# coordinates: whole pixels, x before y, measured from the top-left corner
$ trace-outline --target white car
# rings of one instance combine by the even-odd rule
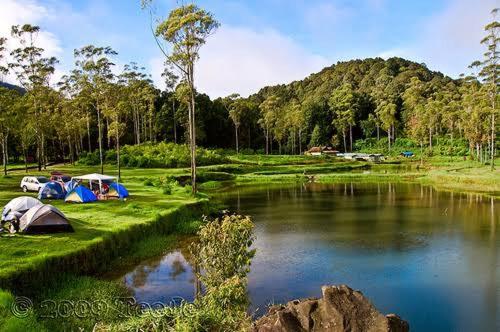
[[[23,192],[34,191],[38,192],[41,187],[50,180],[45,177],[41,176],[27,176],[22,179],[20,186],[22,188]]]

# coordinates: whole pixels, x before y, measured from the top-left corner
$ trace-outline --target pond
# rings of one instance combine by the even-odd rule
[[[500,202],[480,195],[439,192],[430,187],[413,184],[346,184],[313,184],[286,186],[267,186],[232,188],[219,194],[218,198],[233,211],[252,216],[256,225],[255,231],[257,252],[252,264],[249,280],[249,293],[255,315],[265,314],[267,304],[286,302],[298,298],[321,296],[320,287],[326,284],[346,284],[363,292],[381,312],[397,314],[409,322],[412,331],[489,331],[500,330],[500,244],[499,222]],[[124,280],[139,301],[168,303],[178,296],[192,301],[194,289],[194,281],[185,246],[168,254],[145,262],[123,273],[117,279]]]

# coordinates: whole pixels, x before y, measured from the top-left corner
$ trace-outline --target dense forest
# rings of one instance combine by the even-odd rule
[[[301,154],[309,147],[330,145],[342,152],[371,147],[388,152],[403,141],[406,147],[418,147],[431,154],[436,145],[447,145],[447,154],[466,155],[483,162],[490,160],[496,151],[498,126],[495,122],[499,66],[496,62],[499,24],[495,23],[487,29],[487,36],[483,42],[491,54],[485,53],[485,60],[474,63],[468,75],[453,79],[430,69],[425,65],[399,58],[375,58],[340,62],[302,80],[283,85],[262,88],[259,92],[246,98],[234,95],[212,100],[205,94],[196,92],[196,144],[204,147],[230,149],[246,153]],[[4,162],[38,162],[40,167],[50,161],[69,160],[73,162],[93,151],[103,158],[107,150],[119,151],[120,146],[162,142],[189,143],[189,106],[191,102],[185,79],[180,80],[171,67],[166,66],[163,75],[166,85],[164,92],[157,89],[143,67],[133,62],[120,70],[113,68],[117,52],[109,47],[86,46],[74,51],[75,68],[55,85],[50,83],[58,59],[44,57],[44,51],[35,44],[40,27],[31,25],[13,26],[11,38],[21,46],[14,49],[7,49],[7,38],[0,38],[0,71],[4,74],[10,73],[16,77],[20,87],[4,84],[0,86],[0,139]]]

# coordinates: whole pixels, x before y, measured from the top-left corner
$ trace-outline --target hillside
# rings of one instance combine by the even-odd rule
[[[19,91],[21,93],[25,93],[24,87],[23,89],[22,87],[5,82],[1,82],[0,80],[0,87],[8,88],[9,89],[13,89]]]
[[[377,131],[379,136],[392,129],[392,139],[403,134],[410,113],[405,113],[402,97],[415,77],[425,85],[426,93],[431,97],[446,91],[457,96],[460,82],[430,69],[426,65],[399,58],[392,58],[385,60],[381,58],[370,58],[362,60],[355,60],[340,62],[311,75],[303,80],[281,85],[265,87],[248,99],[258,106],[271,97],[271,101],[280,109],[279,114],[274,114],[271,127],[283,126],[284,134],[282,139],[279,131],[274,130],[273,138],[277,141],[281,139],[283,144],[290,145],[291,135],[287,133],[294,126],[285,123],[295,107],[303,112],[297,121],[302,127],[302,143],[309,145],[332,144],[341,147],[344,136],[350,136],[347,132],[352,129],[353,141],[360,138],[373,136]],[[343,104],[353,106],[349,119],[343,118],[341,110],[336,108]]]

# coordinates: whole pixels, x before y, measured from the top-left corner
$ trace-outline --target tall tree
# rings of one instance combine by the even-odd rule
[[[177,143],[177,132],[176,113],[176,109],[175,104],[176,106],[175,89],[179,81],[179,77],[175,73],[170,65],[166,61],[162,76],[164,80],[165,84],[166,92],[169,93],[172,104],[172,109],[173,131],[174,143],[178,144]]]
[[[114,65],[110,58],[118,54],[111,47],[97,47],[92,45],[88,45],[80,49],[76,49],[74,53],[76,61],[75,63],[81,74],[82,83],[85,88],[89,90],[95,112],[97,116],[99,154],[101,173],[104,173],[103,142],[103,126],[102,111],[105,100],[110,95],[106,95],[106,85],[114,79],[114,75],[111,70]]]
[[[16,110],[16,104],[19,102],[20,96],[18,92],[14,90],[0,87],[0,143],[2,150],[2,159],[3,169],[4,175],[7,175],[8,153],[8,140],[12,132],[14,132],[16,125],[17,125],[15,112]]]
[[[355,119],[358,106],[357,97],[350,84],[346,83],[339,88],[334,90],[328,101],[330,109],[334,117],[333,124],[342,135],[344,143],[344,149],[347,153],[346,134],[347,130],[349,130],[349,151],[352,151],[353,141],[352,128],[355,123]]]
[[[275,125],[277,116],[278,109],[280,106],[281,101],[279,97],[275,95],[269,95],[259,106],[261,113],[261,118],[259,119],[259,123],[264,132],[265,138],[265,149],[266,155],[270,153],[270,148],[271,138],[270,140],[271,131]]]
[[[46,159],[45,150],[45,133],[43,130],[43,124],[40,120],[44,111],[47,111],[40,101],[43,99],[45,93],[49,91],[48,87],[51,75],[54,73],[54,66],[59,61],[54,57],[43,57],[44,49],[37,46],[36,41],[40,28],[29,24],[12,26],[11,33],[12,37],[19,42],[20,46],[10,52],[12,62],[9,63],[9,67],[16,76],[18,81],[27,92],[29,99],[32,103],[31,108],[34,112],[35,124],[35,129],[37,140],[37,148],[38,170],[41,171],[42,163],[45,164]]]
[[[208,36],[214,32],[219,26],[219,24],[211,13],[204,10],[193,4],[189,4],[178,7],[172,10],[167,19],[159,23],[155,30],[155,36],[160,37],[172,46],[170,53],[167,53],[166,48],[161,46],[160,41],[158,43],[168,62],[176,67],[181,73],[189,89],[190,95],[190,102],[188,112],[190,140],[192,192],[195,194],[197,190],[196,175],[196,146],[195,95],[195,64],[199,57],[200,48],[204,45]],[[151,5],[152,0],[142,0],[143,7]]]
[[[487,35],[481,42],[487,50],[484,54],[483,60],[476,62],[472,65],[481,67],[479,75],[487,86],[491,109],[490,122],[490,158],[491,170],[494,170],[495,152],[495,148],[496,126],[495,122],[497,110],[498,89],[500,82],[500,23],[495,19],[500,10],[500,8],[496,8],[492,10],[493,21],[484,27]]]

